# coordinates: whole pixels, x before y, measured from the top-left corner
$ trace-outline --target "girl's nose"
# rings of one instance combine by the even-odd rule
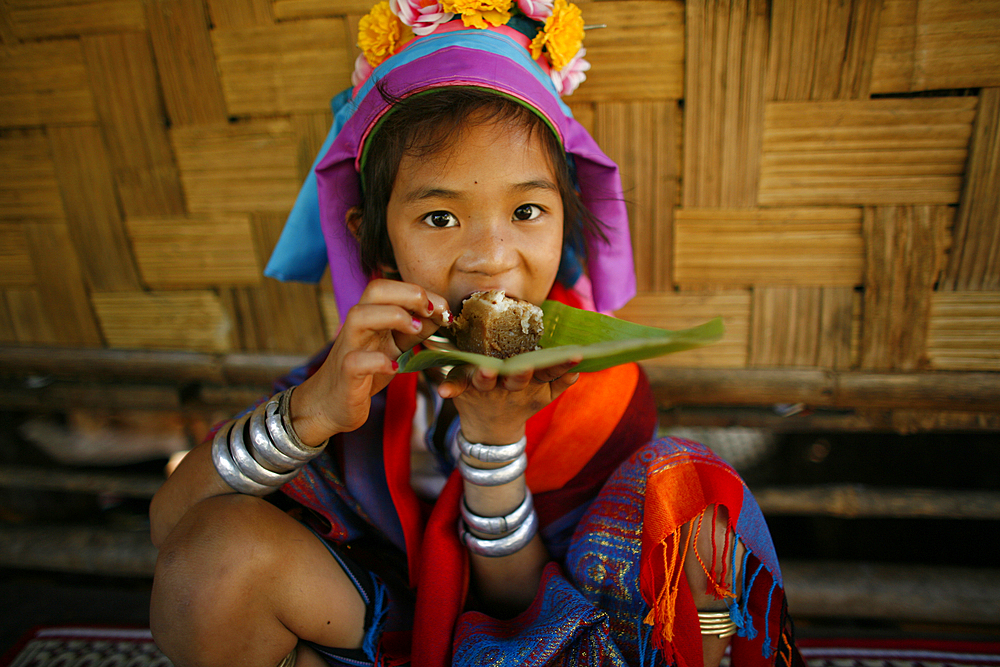
[[[513,238],[514,230],[510,229],[509,221],[505,219],[481,219],[479,224],[469,225],[473,228],[468,238],[469,242],[465,252],[466,258],[465,267],[467,271],[491,275],[497,275],[511,268],[517,254]]]

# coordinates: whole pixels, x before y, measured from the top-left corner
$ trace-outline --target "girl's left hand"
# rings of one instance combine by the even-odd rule
[[[505,444],[517,441],[523,434],[527,420],[554,400],[577,381],[579,374],[570,371],[581,359],[574,359],[554,367],[531,370],[508,376],[498,375],[496,371],[472,366],[458,366],[453,369],[439,387],[439,395],[446,399],[452,399],[461,418],[463,435],[471,441],[489,444]]]

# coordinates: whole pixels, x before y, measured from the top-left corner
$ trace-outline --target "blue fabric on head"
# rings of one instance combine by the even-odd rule
[[[331,102],[334,121],[322,147],[312,165],[290,213],[278,242],[264,271],[264,275],[278,280],[317,283],[323,277],[328,261],[327,249],[320,222],[317,183],[315,168],[331,146],[350,114],[338,113],[350,104],[353,89],[349,87],[334,97]]]

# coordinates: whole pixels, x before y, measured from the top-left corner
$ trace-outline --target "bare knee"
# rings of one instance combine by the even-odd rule
[[[261,586],[260,574],[268,570],[278,550],[267,519],[280,510],[257,498],[233,495],[206,499],[191,509],[181,520],[161,545],[155,571],[150,612],[151,631],[159,647],[180,667],[236,664],[235,656],[260,656],[261,665],[274,664],[295,645],[297,638],[277,623]]]

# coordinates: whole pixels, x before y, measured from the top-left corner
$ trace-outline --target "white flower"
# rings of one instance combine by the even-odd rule
[[[567,65],[561,70],[550,70],[550,76],[555,86],[560,95],[564,96],[572,94],[576,89],[586,78],[585,72],[591,68],[590,63],[584,59],[586,52],[586,48],[580,48]]]
[[[544,21],[552,14],[553,8],[554,0],[518,0],[518,6],[521,12],[533,20]]]
[[[390,7],[403,23],[411,28],[414,34],[421,36],[429,34],[440,24],[449,21],[455,14],[443,11],[441,4],[438,0],[390,0]]]

